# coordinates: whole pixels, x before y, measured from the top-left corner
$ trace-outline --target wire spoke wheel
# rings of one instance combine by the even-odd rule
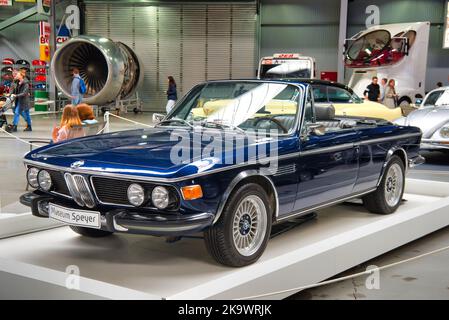
[[[393,207],[397,205],[401,198],[403,186],[403,173],[401,167],[395,163],[388,169],[385,185],[385,199],[389,206]]]
[[[249,195],[241,200],[237,208],[234,216],[232,233],[234,245],[239,253],[244,256],[251,256],[259,249],[264,241],[265,234],[267,223],[267,212],[263,200],[255,195]]]

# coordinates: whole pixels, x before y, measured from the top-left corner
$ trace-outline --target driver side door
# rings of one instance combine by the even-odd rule
[[[326,132],[322,135],[318,135],[309,129],[312,124],[316,124],[313,109],[313,99],[308,99],[301,128],[300,153],[298,160],[298,187],[297,195],[294,207],[294,211],[301,211],[345,197],[351,194],[357,179],[359,150],[355,145],[358,140],[358,133],[353,129],[339,129]]]

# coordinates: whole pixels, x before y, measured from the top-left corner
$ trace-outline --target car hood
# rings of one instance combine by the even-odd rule
[[[150,128],[146,129],[119,132],[76,139],[36,149],[25,156],[25,161],[31,161],[37,165],[42,164],[59,167],[76,169],[77,171],[111,173],[164,178],[178,178],[228,166],[235,163],[229,160],[235,151],[240,151],[250,145],[270,144],[271,139],[261,139],[230,131],[225,137],[222,131],[216,130],[214,137],[215,145],[222,145],[226,136],[226,142],[231,137],[241,142],[235,144],[240,147],[227,152],[218,148],[215,154],[210,155],[211,141],[201,141],[201,133],[191,130],[177,130],[162,128]],[[191,141],[193,141],[193,147],[189,148]],[[275,148],[279,148],[278,143]],[[266,148],[268,154],[269,147]]]
[[[449,107],[425,107],[414,111],[407,116],[406,120],[405,125],[418,127],[422,130],[423,134],[423,138],[431,138],[433,134],[445,124],[449,122]]]

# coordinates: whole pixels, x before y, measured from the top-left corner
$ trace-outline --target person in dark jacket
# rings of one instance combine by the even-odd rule
[[[26,69],[20,69],[15,76],[14,83],[11,92],[11,97],[15,100],[15,104],[13,124],[8,128],[10,132],[17,132],[17,126],[19,122],[21,115],[28,125],[24,131],[32,131],[32,123],[29,110],[30,108],[30,85],[28,80],[26,76]]]
[[[372,83],[371,84],[367,86],[366,90],[364,92],[365,99],[375,102],[379,102],[381,96],[380,87],[378,83],[378,79],[375,75],[372,79]]]
[[[176,83],[173,77],[169,75],[168,80],[168,89],[166,93],[167,93],[167,102],[166,109],[167,113],[169,113],[175,104],[177,100],[177,92]]]

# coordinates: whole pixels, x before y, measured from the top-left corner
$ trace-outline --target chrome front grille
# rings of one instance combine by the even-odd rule
[[[86,206],[89,208],[95,207],[95,201],[92,193],[88,183],[85,177],[81,175],[73,175],[69,173],[65,173],[64,176],[70,194],[76,203],[80,206]]]

